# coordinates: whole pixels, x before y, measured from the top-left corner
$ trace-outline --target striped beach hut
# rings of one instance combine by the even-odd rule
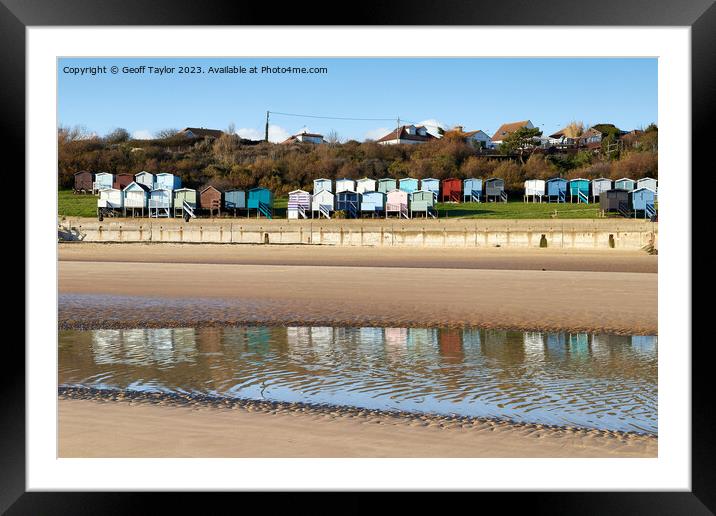
[[[193,212],[198,207],[198,198],[196,189],[184,188],[179,188],[172,191],[173,199],[174,217],[183,216],[185,208],[185,202],[187,211]]]
[[[361,213],[372,216],[381,215],[385,210],[386,194],[382,192],[372,191],[362,192],[361,205]]]
[[[128,209],[133,216],[138,209],[143,217],[144,215],[144,211],[148,206],[149,194],[150,190],[146,185],[133,181],[123,189],[124,203],[124,213],[126,217]]]
[[[88,171],[79,171],[74,174],[74,184],[73,189],[74,193],[85,193],[93,191],[93,174]]]
[[[558,177],[549,179],[545,183],[545,194],[548,202],[566,202],[566,198],[568,186],[568,180]]]
[[[441,188],[442,192],[441,198],[442,202],[460,202],[462,193],[462,180],[455,178],[449,178],[442,180]]]
[[[340,179],[336,179],[335,184],[335,193],[347,191],[351,191],[356,192],[356,183],[353,179],[343,178]]]
[[[645,177],[636,181],[635,189],[643,188],[647,188],[653,191],[657,194],[658,193],[657,188],[657,180],[649,177]]]
[[[134,175],[126,173],[117,174],[114,179],[113,184],[113,188],[117,189],[122,190],[132,182],[134,181]]]
[[[313,194],[311,205],[312,216],[330,218],[335,210],[335,194],[329,190],[323,189],[318,192]]]
[[[407,177],[399,180],[398,183],[398,189],[399,189],[405,192],[410,193],[418,190],[418,180],[414,178]]]
[[[386,193],[392,190],[397,189],[397,180],[390,178],[385,178],[377,180],[377,191],[384,193]]]
[[[487,202],[494,201],[502,201],[507,202],[507,195],[504,188],[504,180],[500,178],[489,178],[484,183],[485,197]]]
[[[463,202],[481,202],[482,193],[483,189],[483,183],[482,179],[478,178],[469,178],[464,180],[463,185]]]
[[[607,178],[600,178],[592,180],[591,186],[592,184],[592,196],[593,202],[596,202],[596,199],[599,198],[601,193],[612,189],[612,181]]]
[[[148,205],[149,215],[151,217],[169,217],[171,214],[171,209],[173,205],[173,191],[165,188],[154,188],[150,193]]]
[[[590,180],[582,178],[577,178],[569,181],[570,202],[583,203],[589,203],[589,196]]]
[[[420,185],[420,189],[433,192],[436,200],[438,199],[440,192],[440,180],[433,178],[427,178],[421,180]]]
[[[219,216],[221,215],[222,197],[222,192],[213,186],[209,185],[200,190],[199,195],[199,205],[202,210],[207,210],[212,218],[215,210]]]
[[[308,218],[308,213],[311,209],[312,195],[308,192],[300,189],[289,192],[287,210],[287,215],[288,219]]]
[[[325,178],[321,178],[313,180],[313,195],[319,192],[322,190],[333,191],[332,186],[332,180]]]
[[[524,201],[542,202],[542,198],[545,196],[546,184],[544,180],[536,179],[526,180],[524,183],[525,192],[524,195]]]
[[[376,181],[373,179],[367,178],[363,178],[356,181],[356,190],[358,193],[371,192],[376,191]]]
[[[630,204],[635,217],[639,214],[643,214],[644,218],[650,218],[656,214],[655,203],[655,192],[649,188],[643,187],[630,192]]]
[[[154,189],[155,178],[154,174],[146,171],[143,171],[135,174],[134,179],[137,183],[141,184],[149,188],[149,190]]]
[[[409,194],[409,201],[411,219],[416,213],[424,213],[425,217],[436,217],[436,212],[434,206],[436,201],[435,196],[432,191],[424,190],[419,190]]]
[[[386,218],[391,214],[396,215],[400,218],[409,218],[410,216],[408,208],[409,204],[408,192],[398,189],[393,189],[386,194]]]
[[[361,194],[354,191],[345,190],[345,191],[336,192],[336,211],[340,211],[344,212],[347,218],[359,218],[361,211]]]
[[[246,209],[246,192],[242,190],[238,189],[229,189],[224,194],[224,208],[228,210],[233,210],[235,216],[237,210],[242,210]]]
[[[624,190],[631,191],[635,189],[635,181],[631,179],[627,178],[622,178],[614,181],[614,189],[620,189]]]
[[[155,180],[154,189],[158,189],[175,190],[181,188],[181,178],[170,173],[160,173],[155,175]]]
[[[248,190],[247,207],[249,211],[253,209],[256,210],[257,218],[263,215],[265,217],[269,219],[273,219],[273,196],[271,191],[265,188],[259,187]]]
[[[93,185],[93,193],[99,192],[99,191],[107,189],[112,189],[114,181],[114,175],[110,173],[104,172],[100,172],[95,174]]]

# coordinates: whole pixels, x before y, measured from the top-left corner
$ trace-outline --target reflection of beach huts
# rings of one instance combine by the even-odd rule
[[[441,197],[441,202],[460,202],[462,193],[462,180],[455,178],[449,178],[442,180],[441,187],[442,192]]]
[[[124,203],[124,213],[126,217],[128,209],[133,217],[136,211],[140,211],[142,218],[144,215],[144,210],[148,207],[149,193],[150,191],[148,187],[135,181],[133,181],[123,189]]]
[[[433,178],[427,178],[421,180],[420,185],[421,190],[429,191],[433,193],[436,200],[438,199],[440,191],[440,180]]]
[[[570,202],[583,203],[589,203],[589,194],[590,180],[581,178],[577,178],[569,181]]]
[[[97,201],[98,213],[102,213],[106,214],[109,212],[115,212],[123,209],[123,203],[124,199],[122,190],[111,188],[106,188],[99,191],[99,197]]]
[[[160,173],[155,176],[154,190],[155,189],[175,190],[181,188],[181,178],[170,173]]]
[[[335,195],[330,190],[324,189],[313,194],[311,205],[312,216],[331,218],[331,216],[335,210]]]
[[[568,345],[571,358],[588,358],[590,353],[589,338],[588,334],[584,333],[579,333],[577,334],[569,334],[568,339]]]
[[[242,210],[246,209],[246,192],[242,190],[236,189],[227,190],[224,194],[224,206],[226,210],[233,210],[234,217],[236,214],[237,210]]]
[[[545,182],[545,194],[548,202],[566,202],[568,180],[561,178],[551,178]]]
[[[251,209],[256,210],[256,214],[257,218],[263,216],[269,219],[273,219],[273,196],[271,191],[265,188],[258,187],[249,190],[247,198],[247,210],[249,210],[249,216]]]
[[[630,191],[634,190],[635,186],[635,181],[631,179],[627,178],[622,178],[614,181],[614,189],[617,189]]]
[[[361,213],[372,217],[382,215],[385,210],[385,206],[386,194],[375,191],[368,191],[361,194]]]
[[[545,346],[543,334],[538,332],[524,332],[523,339],[525,354],[527,360],[532,362],[541,361],[544,357],[544,348]]]
[[[410,216],[408,209],[408,192],[401,190],[395,189],[388,192],[386,198],[386,208],[385,212],[387,217],[391,215],[395,215],[399,218],[409,218]]]
[[[193,212],[196,209],[198,204],[197,199],[197,192],[195,189],[187,188],[179,188],[173,191],[173,200],[174,216],[178,217],[183,215],[185,210]]]
[[[605,213],[612,212],[619,212],[627,216],[629,209],[629,193],[627,190],[619,189],[612,189],[601,193],[600,198],[600,210]]]
[[[545,181],[538,179],[534,179],[530,180],[526,180],[524,183],[525,192],[524,195],[524,201],[526,202],[530,201],[535,202],[542,202],[542,199],[545,194]]]
[[[631,337],[631,346],[633,350],[639,353],[644,354],[648,354],[655,355],[656,353],[658,337],[654,336],[645,336],[635,335]]]
[[[463,185],[463,202],[481,202],[482,193],[483,187],[483,183],[482,179],[478,178],[469,178],[464,180]]]
[[[546,337],[545,350],[546,348],[546,354],[553,358],[561,358],[565,357],[567,349],[566,341],[566,337],[564,333],[548,333]]]
[[[309,192],[302,190],[296,190],[289,192],[287,208],[287,215],[288,219],[297,219],[302,218],[304,219],[308,217],[308,213],[311,209],[312,196]]]
[[[154,187],[155,179],[154,174],[146,171],[141,171],[143,172],[137,173],[134,177],[136,182],[145,186],[151,191]]]
[[[199,206],[204,210],[208,211],[211,217],[213,217],[215,210],[220,217],[221,213],[222,197],[222,192],[213,186],[209,185],[202,189],[199,193]]]
[[[630,205],[631,209],[634,213],[634,218],[639,214],[643,214],[643,218],[650,218],[656,214],[655,203],[655,192],[647,188],[639,188],[629,193],[630,197]]]
[[[120,190],[124,190],[124,188],[134,181],[134,175],[126,173],[117,174],[114,179],[113,184],[113,188]]]
[[[332,350],[334,342],[334,328],[330,327],[311,327],[311,346],[316,350]]]
[[[356,191],[356,182],[352,179],[344,178],[336,179],[335,184],[335,193],[337,194],[341,192],[348,191]]]
[[[426,218],[429,216],[435,218],[436,216],[436,212],[434,207],[435,203],[435,198],[433,192],[425,190],[419,190],[409,194],[409,198],[410,214],[411,218],[417,213],[424,214]]]
[[[591,181],[592,191],[592,198],[593,202],[596,202],[596,199],[600,197],[601,193],[612,189],[612,180],[605,178],[598,178]]]
[[[341,191],[336,193],[336,211],[340,211],[344,212],[347,218],[358,218],[360,214],[361,202],[361,194],[354,191],[347,191]]]
[[[408,336],[408,328],[384,328],[384,340],[386,348],[404,348],[407,346]]]
[[[406,177],[408,178],[403,178],[398,181],[398,189],[408,193],[411,193],[418,190],[418,180],[414,178]]]
[[[376,191],[376,180],[368,178],[363,178],[356,181],[356,186],[355,190],[359,193],[371,192]]]
[[[485,181],[484,184],[485,197],[487,202],[494,201],[502,201],[507,202],[507,195],[504,188],[504,180],[499,178],[490,178]]]
[[[456,329],[448,329],[444,328],[439,330],[438,337],[438,348],[441,357],[452,362],[460,361],[464,358],[462,346],[462,330]]]
[[[386,193],[392,190],[397,189],[397,180],[390,178],[385,178],[377,180],[377,191],[384,193]]]
[[[332,183],[331,179],[322,178],[313,180],[313,193],[314,195],[319,192],[323,190],[332,191]]]
[[[169,217],[171,214],[173,195],[172,190],[160,188],[161,189],[153,189],[150,193],[148,207],[150,217]]]
[[[113,174],[105,172],[100,172],[95,174],[93,185],[93,193],[96,193],[102,190],[109,189],[113,188],[114,176]]]
[[[73,189],[74,193],[87,193],[93,191],[93,174],[88,171],[82,171],[74,173],[74,184]]]
[[[433,354],[438,348],[438,329],[434,328],[409,328],[407,345],[410,350],[416,352],[423,354],[427,352]]]

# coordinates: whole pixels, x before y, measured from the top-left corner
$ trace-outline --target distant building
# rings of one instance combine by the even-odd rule
[[[404,125],[396,129],[375,141],[382,145],[407,144],[418,144],[428,142],[436,139],[436,137],[428,132],[426,126]]]
[[[304,132],[291,136],[281,143],[283,144],[302,143],[322,144],[326,143],[323,136],[324,135],[312,133]]]
[[[463,126],[455,126],[454,128],[444,133],[444,137],[455,137],[464,139],[465,141],[472,142],[477,146],[483,148],[493,148],[494,146],[491,138],[482,130],[466,131],[463,130]]]
[[[215,139],[221,137],[224,133],[220,130],[201,128],[188,127],[183,129],[176,134],[184,136],[187,138],[195,139],[206,138]]]
[[[530,120],[507,123],[501,125],[491,138],[493,145],[497,146],[501,144],[505,139],[505,138],[519,129],[522,128],[534,129],[534,126]]]

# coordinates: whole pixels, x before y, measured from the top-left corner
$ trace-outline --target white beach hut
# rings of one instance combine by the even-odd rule
[[[363,178],[356,181],[356,193],[360,193],[376,191],[376,180],[368,178]]]
[[[526,180],[524,183],[525,192],[524,197],[524,201],[527,202],[531,201],[534,202],[541,202],[545,194],[545,181],[540,179],[533,179],[531,180]]]
[[[99,197],[97,201],[98,214],[100,215],[100,219],[105,214],[123,209],[123,203],[124,199],[122,190],[112,188],[106,188],[99,191]]]
[[[150,191],[154,187],[155,179],[154,174],[146,171],[143,171],[134,175],[134,181],[139,184],[146,186]]]
[[[144,216],[144,211],[148,206],[148,202],[150,189],[144,184],[133,181],[123,189],[124,203],[124,214],[126,215],[128,210],[130,210],[133,217],[137,210],[141,211],[141,216]]]
[[[354,180],[346,178],[336,179],[335,186],[335,193],[338,193],[346,191],[356,191],[356,183]]]
[[[331,214],[335,211],[335,195],[329,190],[325,190],[325,189],[313,194],[311,204],[312,217],[316,216],[319,217],[331,218]]]
[[[313,193],[314,195],[322,190],[326,190],[330,192],[333,191],[332,184],[332,180],[325,178],[321,178],[313,180]]]
[[[651,190],[657,195],[657,179],[646,177],[641,179],[637,180],[636,185],[636,189],[643,188],[647,188]]]
[[[599,198],[601,193],[612,189],[612,181],[607,178],[600,178],[592,180],[592,199],[594,203],[598,197]]]
[[[396,215],[400,218],[410,218],[408,207],[408,199],[409,195],[407,191],[397,189],[393,189],[386,194],[386,218],[390,215]]]

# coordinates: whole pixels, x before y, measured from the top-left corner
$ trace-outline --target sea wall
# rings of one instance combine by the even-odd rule
[[[652,246],[658,250],[658,223],[641,220],[616,219],[526,220],[483,220],[458,219],[436,220],[318,220],[212,219],[195,219],[187,223],[180,219],[134,219],[128,218],[99,222],[94,219],[65,219],[59,222],[58,236],[61,240],[92,242],[150,242],[256,244],[292,244],[350,246],[511,247],[637,249]]]

